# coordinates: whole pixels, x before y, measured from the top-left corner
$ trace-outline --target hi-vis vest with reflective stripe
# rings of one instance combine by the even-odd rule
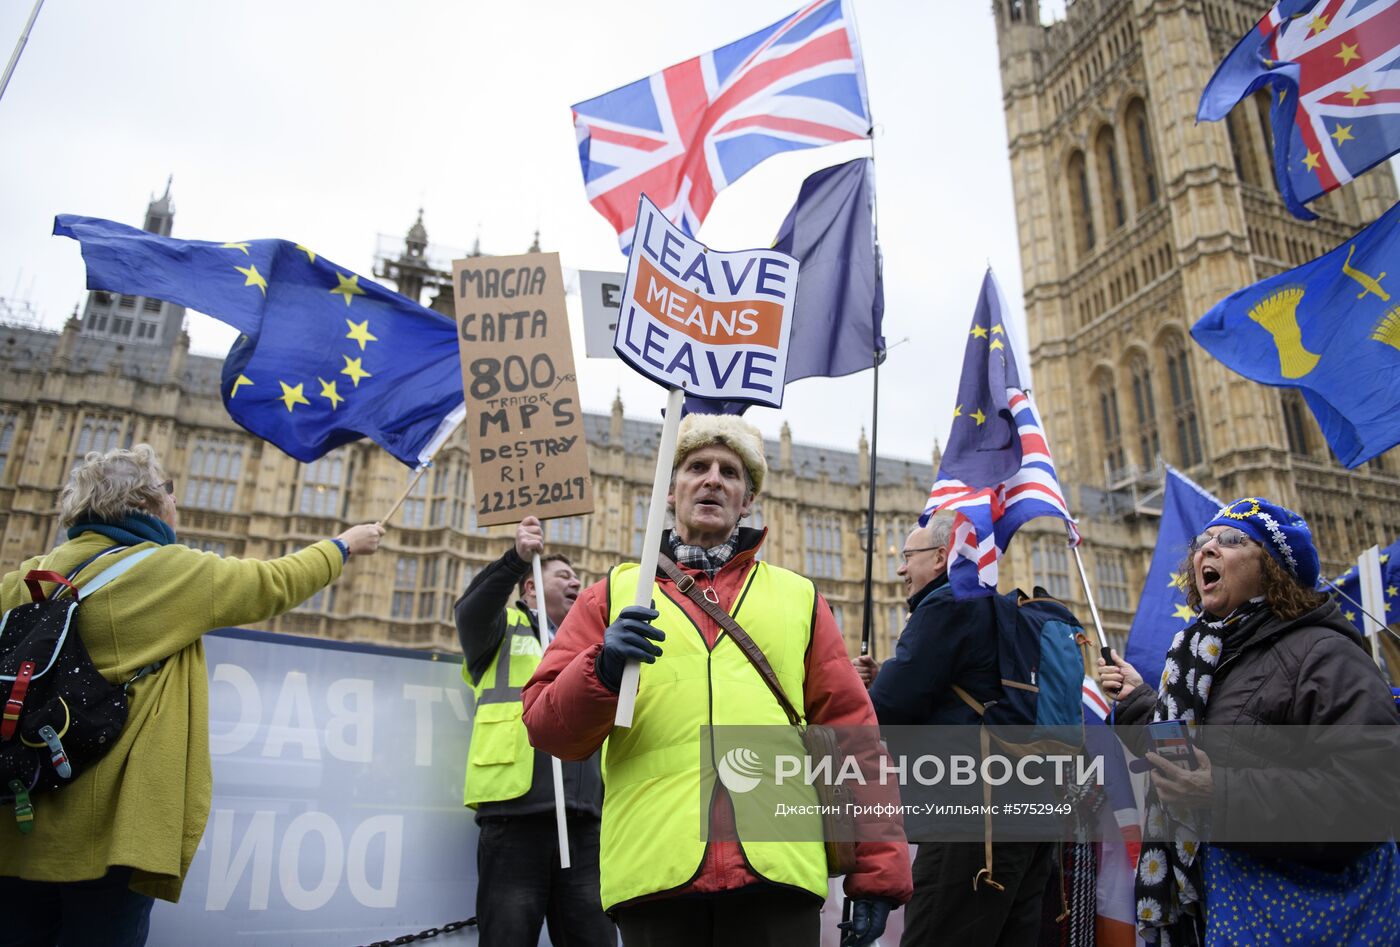
[[[716,790],[715,760],[702,767],[702,726],[765,725],[765,732],[792,743],[791,752],[803,753],[799,735],[753,665],[727,634],[721,634],[711,652],[697,626],[673,599],[658,593],[654,605],[661,615],[654,623],[666,633],[662,655],[652,664],[642,663],[633,727],[613,729],[604,750],[606,782],[601,833],[601,900],[606,910],[635,898],[684,886],[697,877],[707,844],[702,835]],[[804,708],[805,659],[811,634],[816,591],[810,580],[759,561],[750,572],[730,612],[766,655],[793,707]],[[737,833],[748,864],[761,878],[827,896],[826,861],[819,818],[800,836],[811,841],[754,841],[773,837],[774,806],[760,813],[752,805],[735,805]],[[609,580],[610,621],[635,600],[638,565],[626,564],[613,568]],[[814,789],[788,781],[783,791],[785,800],[816,805]],[[678,600],[684,596],[666,587]]]
[[[464,804],[473,808],[484,802],[496,802],[518,798],[528,791],[532,782],[535,755],[522,720],[523,708],[521,691],[540,663],[542,649],[528,618],[517,606],[506,609],[506,634],[492,661],[478,681],[473,683],[464,660],[461,674],[475,696],[475,709],[464,783]]]

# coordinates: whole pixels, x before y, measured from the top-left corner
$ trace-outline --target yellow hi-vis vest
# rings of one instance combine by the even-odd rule
[[[460,673],[474,694],[475,706],[464,785],[464,804],[474,809],[481,803],[510,800],[524,795],[532,785],[535,755],[522,720],[523,706],[521,691],[541,662],[542,649],[527,616],[517,607],[506,608],[506,633],[492,661],[478,681],[473,684],[465,660]]]
[[[604,750],[606,781],[601,832],[601,899],[605,910],[639,897],[682,887],[697,877],[707,846],[704,834],[716,785],[713,742],[700,740],[702,726],[762,725],[766,745],[786,743],[784,752],[803,753],[800,738],[757,670],[727,634],[721,634],[711,652],[695,622],[676,604],[681,594],[671,589],[656,596],[654,606],[661,614],[653,623],[667,634],[656,663],[642,663],[633,727],[612,729]],[[763,651],[794,708],[804,708],[805,659],[811,636],[816,590],[810,581],[783,569],[757,561],[739,593],[732,614]],[[747,863],[760,878],[827,896],[827,870],[819,816],[793,841],[754,841],[773,837],[774,806],[759,811],[746,800],[735,806],[737,832]],[[610,621],[635,600],[638,565],[629,563],[613,568],[609,580]],[[779,793],[784,801],[816,805],[815,789],[789,781]],[[702,767],[702,752],[710,757]]]

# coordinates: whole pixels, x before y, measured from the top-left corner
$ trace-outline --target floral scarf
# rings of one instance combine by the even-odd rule
[[[1135,881],[1138,933],[1146,941],[1164,947],[1178,947],[1200,943],[1203,915],[1201,906],[1202,878],[1199,826],[1178,819],[1160,800],[1154,785],[1147,791],[1144,839]],[[1240,643],[1271,615],[1261,597],[1246,602],[1225,618],[1216,620],[1204,614],[1192,625],[1177,633],[1168,649],[1152,721],[1183,720],[1190,732],[1203,720],[1216,669],[1224,653]]]

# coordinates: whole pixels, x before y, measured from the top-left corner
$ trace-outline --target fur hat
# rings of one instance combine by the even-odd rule
[[[752,480],[754,492],[760,493],[768,471],[762,437],[756,428],[736,415],[714,414],[688,414],[680,420],[674,459],[674,469],[678,469],[686,456],[696,450],[718,443],[727,447],[738,455]]]
[[[1304,589],[1313,590],[1317,584],[1320,569],[1319,557],[1308,526],[1299,514],[1261,498],[1247,497],[1235,501],[1222,508],[1206,526],[1229,526],[1237,528],[1258,542]]]

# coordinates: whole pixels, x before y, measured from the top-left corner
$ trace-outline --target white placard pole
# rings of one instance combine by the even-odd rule
[[[685,391],[674,387],[669,392],[657,460],[656,471],[639,567],[635,605],[647,607],[651,604],[666,502],[674,460],[678,429]],[[630,660],[624,668],[619,691],[615,722],[617,727],[630,727],[632,724],[640,672],[640,662]]]
[[[554,798],[560,861],[561,869],[568,869],[570,865],[568,834],[565,807],[565,798],[561,759],[551,756]],[[553,637],[544,601],[544,591],[541,555],[537,552],[532,555],[532,570],[535,589],[536,612],[540,630],[540,641],[542,649],[548,649]]]

